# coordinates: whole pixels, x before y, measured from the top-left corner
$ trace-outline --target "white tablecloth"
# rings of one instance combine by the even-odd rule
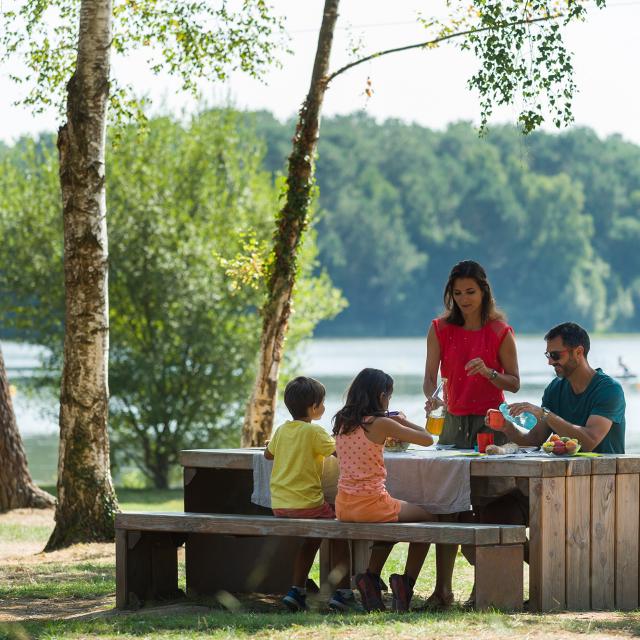
[[[387,489],[393,497],[424,506],[432,513],[440,514],[455,513],[469,510],[471,505],[470,490],[470,466],[471,458],[432,449],[407,450],[402,453],[385,453],[385,463],[387,470]],[[271,504],[269,485],[272,463],[258,453],[253,457],[253,469],[254,487],[251,501],[256,504],[270,508]],[[338,471],[337,458],[330,457],[325,460],[323,475],[323,490],[328,501],[334,502],[337,489]]]

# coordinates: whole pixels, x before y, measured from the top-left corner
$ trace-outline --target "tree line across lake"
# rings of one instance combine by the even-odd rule
[[[554,322],[571,318],[593,329],[640,330],[640,148],[616,138],[601,140],[584,128],[560,135],[534,134],[524,139],[511,127],[497,127],[484,139],[468,124],[455,124],[442,133],[390,120],[380,125],[363,115],[325,119],[319,151],[314,226],[303,242],[286,354],[315,330],[320,335],[419,335],[440,309],[443,283],[453,262],[472,257],[487,267],[500,303],[518,330],[543,331]],[[241,417],[255,366],[274,218],[285,189],[280,173],[288,150],[291,123],[279,123],[270,114],[211,110],[182,123],[166,117],[151,119],[145,136],[134,126],[120,131],[108,153],[107,192],[109,236],[110,351],[109,368],[111,441],[114,463],[134,464],[155,487],[166,487],[180,448],[236,444]],[[0,335],[47,346],[51,352],[51,383],[58,385],[64,334],[63,254],[57,155],[52,135],[0,148]]]
[[[442,290],[452,264],[467,257],[480,261],[487,270],[499,304],[519,331],[541,332],[557,321],[572,319],[595,331],[640,331],[640,148],[615,136],[602,140],[590,129],[580,128],[558,134],[537,132],[525,137],[511,126],[494,127],[482,139],[471,124],[457,123],[440,132],[394,120],[377,123],[365,114],[323,119],[318,161],[319,213],[316,218],[320,262],[350,305],[335,318],[320,324],[316,334],[338,336],[423,335],[431,318],[442,310]],[[258,136],[267,140],[265,166],[274,173],[280,171],[289,148],[293,122],[280,123],[267,113],[252,114]]]

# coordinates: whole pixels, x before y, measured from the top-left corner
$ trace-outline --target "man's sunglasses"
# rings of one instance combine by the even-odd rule
[[[559,361],[561,357],[562,354],[567,352],[570,350],[568,349],[563,349],[565,350],[560,350],[548,351],[544,353],[545,357],[550,360],[555,361]]]

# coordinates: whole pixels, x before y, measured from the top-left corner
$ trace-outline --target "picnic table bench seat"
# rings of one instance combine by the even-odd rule
[[[221,536],[274,539],[289,538],[294,541],[304,538],[341,539],[351,542],[352,574],[365,570],[373,541],[438,543],[473,545],[476,551],[475,579],[476,583],[476,608],[490,607],[518,610],[523,606],[523,545],[525,541],[525,527],[514,525],[492,525],[453,523],[350,523],[332,520],[292,519],[260,515],[191,513],[187,512],[125,512],[116,515],[116,607],[121,608],[134,607],[146,601],[175,597],[178,593],[177,548],[185,543],[187,560],[187,595],[214,594],[220,589],[214,575],[205,576],[206,589],[200,576],[194,589],[190,575],[190,567],[197,573],[199,548]],[[247,566],[240,554],[233,558],[221,558],[221,562],[236,570],[240,577],[237,592],[250,592],[258,574],[274,570],[266,545],[263,564]],[[326,548],[321,565],[321,583],[329,574],[329,554]]]

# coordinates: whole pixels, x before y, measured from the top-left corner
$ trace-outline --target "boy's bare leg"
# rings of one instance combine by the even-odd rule
[[[346,540],[330,540],[332,567],[329,576],[329,581],[332,589],[350,589],[350,558],[349,545]]]
[[[308,575],[321,543],[321,539],[313,538],[306,538],[299,550],[294,562],[293,573],[293,585],[301,588],[305,588]]]

